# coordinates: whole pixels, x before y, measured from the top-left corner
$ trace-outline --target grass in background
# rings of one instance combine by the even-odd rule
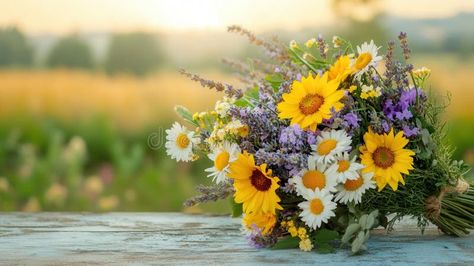
[[[166,129],[175,118],[173,111],[174,104],[184,104],[195,110],[212,108],[218,94],[201,88],[196,84],[176,74],[161,74],[142,79],[127,76],[112,78],[98,74],[64,71],[39,71],[35,72],[5,71],[0,73],[0,96],[0,203],[0,210],[14,210],[37,211],[41,210],[98,211],[119,210],[132,211],[172,211],[181,210],[184,199],[193,195],[195,184],[210,182],[205,176],[203,170],[207,166],[205,162],[191,166],[186,164],[178,165],[167,157],[163,146],[157,149],[148,146],[148,136]],[[205,207],[207,211],[226,210],[226,202]],[[216,78],[224,78],[218,75],[210,75]]]

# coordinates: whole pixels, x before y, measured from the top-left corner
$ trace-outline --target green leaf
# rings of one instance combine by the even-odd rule
[[[349,243],[350,240],[354,234],[358,232],[361,228],[360,224],[356,223],[352,223],[354,224],[350,224],[346,229],[345,233],[342,238],[341,241],[343,243]]]
[[[279,238],[278,241],[270,248],[275,250],[282,249],[290,249],[297,248],[299,245],[300,238],[288,236],[286,237]]]
[[[259,87],[257,86],[255,86],[245,91],[244,96],[236,101],[235,102],[234,104],[239,107],[246,107],[251,105],[251,100],[257,100],[259,97]]]
[[[331,253],[335,251],[335,248],[329,244],[327,243],[322,243],[324,244],[319,244],[316,249],[318,253],[324,254]]]
[[[280,86],[285,80],[284,80],[282,75],[278,73],[273,73],[275,74],[267,75],[265,78],[265,80],[269,82],[274,90],[277,90]]]
[[[367,230],[368,230],[372,229],[375,223],[375,218],[373,216],[369,215],[366,221],[365,228]]]
[[[373,222],[371,223],[373,223],[370,229],[371,229],[375,228],[379,226],[379,219],[378,221],[379,211],[377,210],[372,211],[369,215],[369,218],[372,220],[373,217]]]
[[[355,254],[359,253],[362,249],[363,244],[364,246],[365,238],[365,233],[362,231],[360,231],[357,236],[352,243],[351,248],[352,253]]]
[[[176,105],[174,109],[177,114],[184,120],[196,126],[198,126],[198,124],[197,122],[193,120],[191,112],[185,107],[180,105]]]
[[[361,227],[365,229],[366,227],[368,216],[369,215],[366,214],[362,215],[359,219],[359,223]]]
[[[369,240],[370,236],[370,230],[368,230],[365,232],[364,241],[365,242],[367,242]]]
[[[257,100],[259,97],[259,87],[257,86],[255,86],[245,91],[244,96],[247,98],[253,99]]]
[[[245,107],[249,106],[249,102],[245,99],[243,98],[241,98],[237,100],[234,102],[234,106],[235,105],[239,107]]]
[[[242,207],[242,203],[236,203],[233,197],[229,197],[229,201],[231,205],[232,211],[232,217],[240,217],[242,215],[243,211]]]
[[[319,244],[328,243],[333,240],[338,239],[339,235],[336,231],[325,229],[324,228],[317,231],[314,237],[315,242]]]

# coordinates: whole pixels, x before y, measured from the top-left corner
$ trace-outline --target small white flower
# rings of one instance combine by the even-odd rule
[[[291,49],[295,49],[298,48],[298,44],[297,43],[295,40],[291,40],[289,45]]]
[[[374,174],[372,172],[366,173],[362,173],[359,170],[359,175],[357,179],[351,180],[347,180],[342,184],[338,185],[338,191],[336,194],[335,201],[340,202],[346,204],[349,202],[353,202],[357,204],[361,202],[362,196],[368,189],[375,189],[375,182],[372,178]]]
[[[362,85],[361,88],[362,89],[361,92],[360,96],[362,99],[375,98],[381,96],[381,88],[379,87],[374,88],[372,85],[368,86],[366,85]]]
[[[221,146],[215,147],[211,153],[208,156],[214,163],[213,167],[205,169],[205,171],[210,173],[207,177],[212,177],[214,182],[218,184],[227,180],[227,175],[229,171],[229,166],[231,162],[235,161],[240,153],[240,149],[238,145],[234,143],[224,142]]]
[[[167,154],[173,159],[175,159],[178,161],[191,161],[193,157],[193,145],[199,144],[199,138],[194,137],[194,132],[188,130],[184,127],[179,124],[180,123],[175,122],[171,128],[166,131],[166,143],[165,145]]]
[[[308,159],[308,168],[301,171],[298,175],[294,177],[289,180],[290,183],[295,185],[297,194],[304,197],[307,194],[308,190],[313,191],[317,189],[322,190],[333,192],[337,191],[336,187],[337,183],[336,176],[332,173],[329,172],[327,166],[321,163],[316,163],[315,158],[311,156]]]
[[[334,46],[334,48],[338,48],[342,45],[343,41],[339,36],[333,36],[332,41],[332,42]]]
[[[225,98],[221,101],[217,101],[215,105],[215,110],[217,114],[221,117],[226,117],[229,113],[230,108],[231,110],[232,104],[235,100],[233,98],[229,98],[223,97]]]
[[[305,46],[308,48],[312,48],[316,43],[316,39],[314,38],[310,38],[312,39],[307,40],[305,44]]]
[[[334,162],[336,156],[346,151],[350,150],[351,146],[351,139],[344,130],[333,130],[329,131],[323,131],[320,136],[318,136],[316,140],[316,144],[311,146],[313,150],[313,155],[317,162],[327,164]]]
[[[358,56],[353,62],[353,67],[356,72],[355,77],[358,78],[364,73],[368,71],[371,66],[376,67],[379,61],[383,58],[377,54],[380,47],[377,47],[374,43],[372,39],[370,43],[364,42],[361,46],[357,46],[357,52]]]
[[[335,215],[334,211],[338,205],[332,201],[333,195],[325,190],[322,191],[318,189],[314,191],[309,191],[304,198],[307,200],[297,205],[303,210],[300,214],[301,220],[304,221],[307,226],[314,229],[321,227],[322,223],[327,223],[329,219]]]
[[[355,162],[356,156],[349,160],[349,154],[346,152],[342,154],[335,157],[335,162],[330,166],[328,170],[329,174],[336,178],[337,182],[342,183],[349,179],[350,180],[356,180],[359,176],[358,171],[365,167],[361,164]]]

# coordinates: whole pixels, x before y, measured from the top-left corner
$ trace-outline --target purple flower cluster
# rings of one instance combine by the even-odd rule
[[[357,114],[353,112],[348,112],[350,113],[345,114],[342,116],[343,120],[342,125],[346,128],[350,128],[354,129],[359,127],[359,123],[361,120],[357,115]]]
[[[413,115],[410,110],[416,101],[417,93],[418,90],[418,96],[421,97],[422,95],[422,91],[418,89],[412,88],[408,90],[399,90],[399,98],[397,102],[390,98],[385,100],[383,104],[383,111],[386,116],[390,121],[401,120],[407,120],[413,117]]]
[[[255,159],[257,164],[267,163],[273,170],[275,175],[283,179],[287,179],[297,174],[302,168],[306,167],[307,161],[307,157],[311,151],[311,145],[316,143],[316,132],[302,130],[299,125],[288,125],[288,121],[280,120],[276,112],[276,103],[278,99],[268,93],[260,92],[259,100],[254,107],[236,107],[231,110],[231,115],[236,119],[249,126],[250,130],[248,135],[240,144],[240,148],[254,154]]]
[[[410,126],[410,124],[413,124],[413,115],[412,111],[418,98],[419,102],[423,100],[423,94],[421,89],[411,88],[407,90],[399,89],[397,93],[391,97],[387,97],[383,103],[383,111],[388,120],[382,122],[382,127],[385,132],[388,132],[392,124],[396,124],[400,126],[403,130],[406,137],[410,137],[418,135],[420,131],[420,129],[414,125]]]
[[[286,127],[282,127],[280,131],[280,135],[279,139],[280,149],[284,151],[300,152],[306,148],[310,145],[314,144],[316,141],[316,134],[310,131],[306,131],[300,128],[301,127],[297,124],[291,125]]]
[[[248,236],[247,235],[247,239],[249,243],[252,247],[260,249],[261,248],[269,247],[275,244],[277,240],[275,236],[271,235],[263,235],[261,229],[256,226],[257,225],[252,225],[252,230]]]
[[[418,135],[420,132],[419,128],[417,127],[410,128],[408,125],[404,125],[402,128],[405,136],[409,138],[410,137]]]

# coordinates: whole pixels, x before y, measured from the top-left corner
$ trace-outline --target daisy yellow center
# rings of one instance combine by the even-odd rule
[[[337,141],[333,139],[327,139],[329,140],[325,140],[318,145],[317,150],[318,154],[321,155],[327,155],[336,147],[337,143]]]
[[[263,174],[260,170],[256,169],[255,170],[254,169],[250,178],[251,183],[257,190],[262,191],[268,191],[270,188],[272,183],[270,179]]]
[[[299,108],[301,112],[305,115],[310,115],[316,113],[324,103],[324,98],[321,96],[317,94],[309,94],[302,98],[299,104]]]
[[[363,180],[362,176],[359,176],[357,179],[353,180],[347,180],[344,184],[344,186],[345,190],[350,191],[354,191],[360,188],[363,184]]]
[[[383,168],[385,169],[390,167],[394,164],[395,160],[395,153],[388,148],[384,147],[379,147],[373,152],[372,156],[374,163],[377,167]]]
[[[322,213],[324,209],[324,206],[321,200],[319,199],[312,199],[310,203],[310,209],[313,214],[318,215]]]
[[[183,149],[187,148],[190,142],[190,141],[187,135],[183,133],[182,133],[180,134],[179,134],[176,140],[176,143],[179,148]]]
[[[214,162],[214,167],[215,165],[216,170],[221,171],[228,165],[230,156],[228,152],[227,151],[223,151],[217,155]]]
[[[367,66],[372,60],[372,56],[370,53],[366,52],[365,53],[361,53],[358,57],[355,63],[355,65],[354,67],[359,70],[361,70]]]
[[[346,160],[342,160],[338,162],[338,168],[337,170],[339,173],[347,171],[350,167],[350,162]]]
[[[319,171],[315,170],[310,170],[305,173],[302,178],[303,185],[307,188],[311,189],[313,190],[317,188],[322,189],[326,186],[326,178],[324,174]]]

